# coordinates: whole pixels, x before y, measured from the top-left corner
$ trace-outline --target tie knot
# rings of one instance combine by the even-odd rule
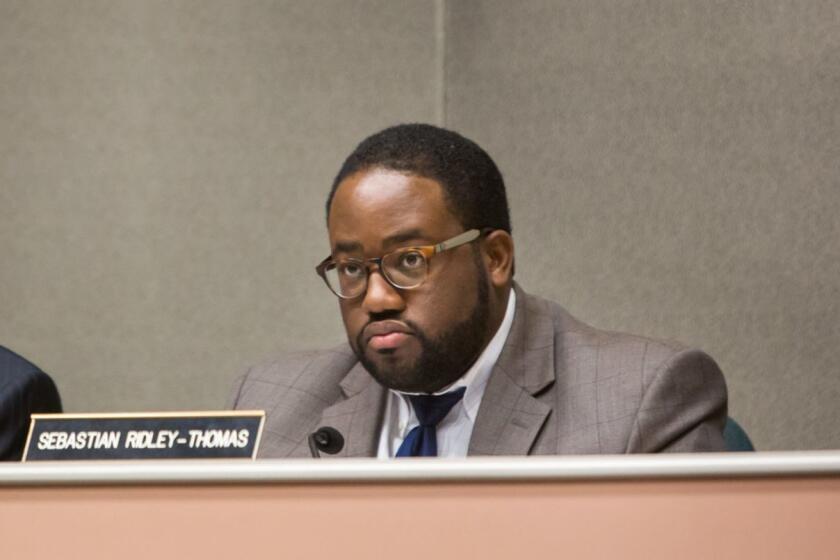
[[[463,397],[465,390],[465,386],[458,389],[441,395],[418,395],[408,396],[414,410],[420,425],[426,427],[435,427]]]

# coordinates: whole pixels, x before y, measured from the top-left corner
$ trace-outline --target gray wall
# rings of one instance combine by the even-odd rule
[[[2,0],[0,12],[0,343],[27,356],[56,377],[69,411],[222,407],[234,373],[273,351],[339,342],[344,337],[336,305],[314,273],[314,266],[330,251],[324,232],[324,197],[341,160],[365,134],[401,120],[435,120],[440,97],[441,54],[435,39],[437,15],[424,4],[384,0],[371,2],[168,2],[126,1],[14,3]]]
[[[475,138],[496,158],[509,184],[518,256],[518,280],[529,290],[557,299],[581,318],[599,326],[676,339],[703,347],[719,359],[730,384],[733,412],[763,449],[840,447],[837,400],[840,395],[840,226],[834,217],[840,209],[840,7],[826,2],[548,2],[458,1],[354,2],[0,2],[0,342],[36,361],[57,379],[70,411],[220,407],[234,372],[274,351],[331,344],[343,338],[336,305],[311,270],[327,252],[322,201],[341,160],[363,136],[388,124],[415,120],[442,123]]]
[[[702,347],[716,357],[727,376],[731,396],[730,409],[763,449],[840,447],[840,163],[840,2],[569,1],[512,3],[471,0],[450,3],[446,80],[448,125],[476,138],[496,157],[509,185],[520,283],[561,302],[576,315],[602,327],[676,339]]]

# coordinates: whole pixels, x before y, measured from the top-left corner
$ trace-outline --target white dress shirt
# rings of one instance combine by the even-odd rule
[[[462,387],[466,388],[463,399],[457,403],[437,426],[437,439],[438,457],[466,457],[475,421],[487,382],[509,334],[514,315],[516,296],[511,288],[504,319],[490,342],[476,361],[465,374],[454,383],[434,394],[439,395]],[[407,397],[411,394],[389,390],[379,442],[377,458],[386,459],[394,457],[401,444],[410,431],[419,424],[415,413]]]

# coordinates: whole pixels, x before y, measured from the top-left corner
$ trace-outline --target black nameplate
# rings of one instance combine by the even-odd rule
[[[53,460],[201,459],[220,458],[256,458],[264,417],[264,411],[219,411],[213,412],[78,414],[33,414],[22,461]]]

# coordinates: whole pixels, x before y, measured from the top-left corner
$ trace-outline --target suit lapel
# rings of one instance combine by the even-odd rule
[[[517,300],[513,325],[497,362],[493,369],[480,405],[469,446],[468,455],[527,455],[553,409],[534,397],[555,381],[554,344],[555,329],[552,317],[531,303],[529,297],[515,284]],[[385,405],[386,390],[373,379],[360,363],[356,363],[339,385],[346,398],[324,409],[318,426],[332,426],[345,436],[345,446],[337,456],[346,457],[375,457]]]
[[[330,426],[338,430],[345,437],[345,446],[336,456],[343,457],[375,457],[380,429],[381,419],[384,409],[384,399],[386,392],[370,375],[361,364],[357,363],[339,384],[346,398],[337,402],[324,410],[318,426]]]
[[[551,410],[550,406],[539,401],[534,396],[554,382],[554,327],[551,318],[529,305],[527,295],[516,284],[516,309],[513,324],[502,352],[492,372],[479,409],[469,447],[468,455],[527,455]]]

